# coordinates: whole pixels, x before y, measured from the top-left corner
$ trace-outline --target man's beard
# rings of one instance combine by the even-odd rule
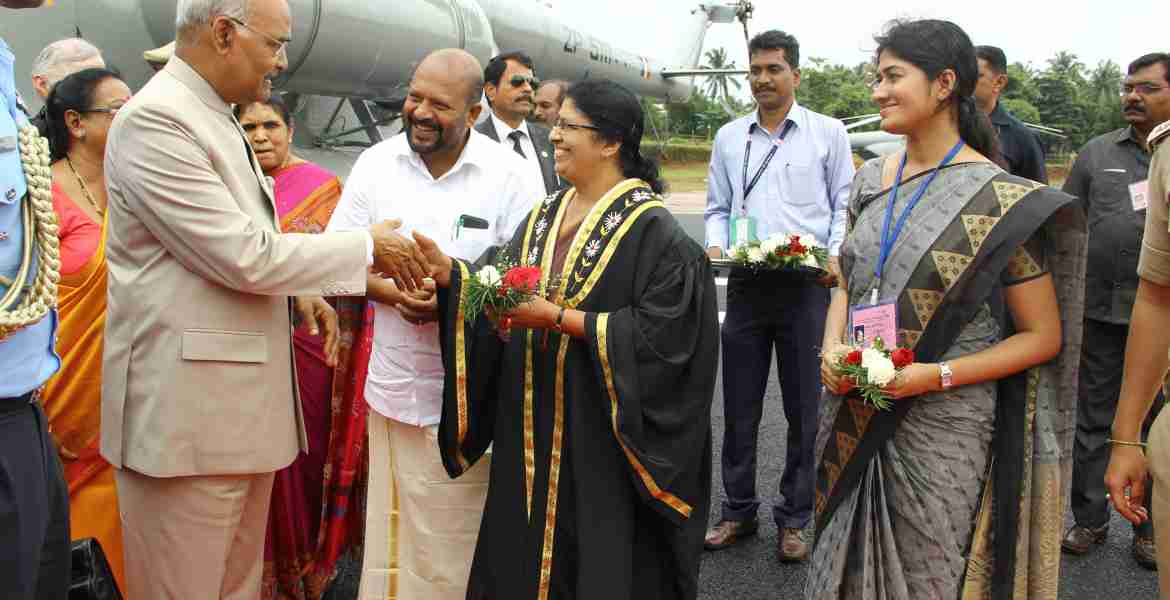
[[[444,147],[445,139],[443,128],[433,121],[427,121],[421,122],[429,127],[433,127],[436,136],[434,142],[424,145],[416,144],[413,135],[413,130],[415,123],[408,117],[405,121],[405,131],[408,143],[412,151],[420,155],[430,154],[439,151]]]

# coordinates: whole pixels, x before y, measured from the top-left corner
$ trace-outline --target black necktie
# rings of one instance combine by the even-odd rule
[[[521,146],[520,140],[524,135],[518,130],[513,130],[507,137],[513,141],[513,147],[514,151],[522,157],[526,159],[526,156]]]

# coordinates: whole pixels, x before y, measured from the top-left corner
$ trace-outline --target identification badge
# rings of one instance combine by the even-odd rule
[[[875,339],[880,337],[886,349],[896,346],[896,334],[897,330],[896,315],[896,302],[886,302],[871,305],[855,305],[850,308],[850,343],[855,346],[865,348],[872,347]]]
[[[1149,201],[1148,194],[1148,179],[1129,185],[1129,191],[1134,211],[1142,211],[1147,209]]]
[[[754,218],[746,216],[741,216],[732,218],[732,234],[731,247],[739,246],[756,239],[756,223]]]
[[[7,153],[17,151],[17,136],[0,136],[0,153]]]

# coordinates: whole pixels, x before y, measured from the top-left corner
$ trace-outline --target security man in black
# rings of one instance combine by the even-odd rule
[[[1077,428],[1075,441],[1071,506],[1075,521],[1061,542],[1065,552],[1083,554],[1106,540],[1110,518],[1104,478],[1110,457],[1110,429],[1117,410],[1129,324],[1139,282],[1137,268],[1148,202],[1147,183],[1151,155],[1145,141],[1156,126],[1170,119],[1170,54],[1159,53],[1144,56],[1131,63],[1120,90],[1124,118],[1130,125],[1091,139],[1079,152],[1062,190],[1078,198],[1087,213],[1089,244],[1085,281],[1084,333],[1079,374]],[[1135,528],[1132,550],[1135,560],[1145,568],[1156,568],[1152,527],[1149,521]],[[1159,397],[1146,425],[1147,431],[1162,401]]]
[[[1000,98],[1008,83],[1008,68],[1005,54],[1001,49],[993,46],[977,46],[976,51],[979,69],[979,77],[974,94],[978,108],[988,116],[999,136],[1000,152],[1008,170],[1011,174],[1047,184],[1047,175],[1044,153],[1037,137],[1027,126],[1004,108]]]

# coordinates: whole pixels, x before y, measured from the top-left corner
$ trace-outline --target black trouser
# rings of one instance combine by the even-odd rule
[[[777,275],[767,275],[756,279],[731,278],[727,289],[727,309],[722,329],[723,389],[726,426],[722,454],[723,482],[727,498],[722,507],[722,519],[740,521],[755,518],[760,502],[756,492],[757,440],[773,347],[776,351],[784,413],[788,424],[785,464],[779,488],[781,499],[772,510],[778,527],[804,528],[811,519],[814,489],[814,447],[818,421],[821,386],[819,369],[821,360],[819,356],[829,296],[827,289],[806,280]]]
[[[1077,426],[1074,450],[1074,465],[1071,498],[1071,506],[1077,525],[1098,528],[1109,521],[1109,504],[1105,497],[1106,491],[1104,479],[1110,457],[1111,448],[1107,441],[1111,436],[1111,428],[1118,404],[1124,365],[1124,357],[1128,334],[1128,326],[1085,319],[1079,375]],[[1143,425],[1143,440],[1148,434],[1149,427],[1163,403],[1160,391],[1149,416]],[[1134,529],[1142,537],[1152,536],[1152,522],[1147,521]],[[1144,504],[1148,511],[1151,507],[1152,483],[1147,479]]]
[[[27,394],[24,398],[0,399],[0,596],[6,600],[67,600],[71,571],[68,491],[57,452],[48,434],[45,416],[39,404],[30,402]]]

